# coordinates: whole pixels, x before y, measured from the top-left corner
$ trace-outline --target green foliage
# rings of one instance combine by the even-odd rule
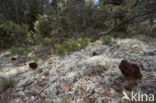
[[[38,57],[34,57],[31,59],[35,62],[39,62],[39,58]]]
[[[127,28],[127,30],[128,34],[133,35],[131,34],[136,34],[137,31],[135,29],[133,25],[129,25]]]
[[[94,27],[89,27],[84,31],[83,36],[83,37],[88,38],[92,39],[91,40],[91,42],[93,42],[99,39],[99,36],[95,36],[95,34],[97,34],[103,31],[103,30],[92,28]]]
[[[124,7],[120,5],[121,6],[114,6],[112,10],[112,12],[114,15],[118,15],[123,14],[121,13],[125,11],[125,8]]]
[[[87,46],[90,41],[89,39],[79,39],[75,40],[69,39],[65,41],[61,44],[55,44],[55,50],[56,48],[55,53],[55,54],[59,55],[63,54],[67,52],[78,50]]]
[[[45,45],[50,43],[52,40],[52,38],[45,37],[43,41],[43,42]]]
[[[60,55],[64,54],[66,51],[66,49],[64,48],[65,47],[60,44],[55,44],[55,50],[56,48],[55,53],[55,54]]]
[[[40,44],[47,45],[51,43],[55,43],[59,40],[69,39],[69,41],[74,45],[69,45],[68,42],[69,50],[77,49],[76,44],[68,38],[81,37],[81,38],[86,37],[91,38],[93,42],[98,38],[94,35],[105,31],[110,30],[110,27],[114,27],[123,22],[127,21],[113,31],[113,32],[117,32],[135,34],[136,30],[140,30],[144,34],[146,30],[149,34],[148,28],[140,26],[140,29],[132,28],[128,25],[134,24],[137,20],[137,23],[145,19],[153,18],[154,21],[156,12],[155,8],[156,0],[99,0],[99,4],[97,6],[94,2],[94,0],[51,0],[49,3],[49,0],[11,0],[7,1],[3,0],[3,3],[0,4],[0,47],[5,47],[18,46],[24,43],[27,44]],[[152,12],[143,16],[138,17],[137,15],[143,14],[148,11],[152,11]],[[58,46],[58,48],[61,48],[59,52],[68,52],[63,48]],[[152,28],[153,35],[155,31],[155,28]],[[133,18],[128,21],[127,20],[134,16],[134,20]],[[13,23],[16,21],[18,24]],[[28,27],[30,31],[28,31]]]
[[[25,42],[27,37],[28,31],[28,26],[25,24],[18,25],[13,22],[9,21],[11,22],[8,22],[0,24],[0,46],[5,47],[9,47],[15,44],[17,44]]]
[[[43,16],[39,15],[38,18],[38,19],[34,24],[35,35],[37,35],[34,37],[38,37],[37,36],[42,38],[46,38],[49,37],[53,39],[60,38],[58,37],[63,37],[67,38],[68,37],[72,37],[72,30],[73,32],[72,26],[68,23],[68,19],[66,17],[62,16],[55,17],[54,15],[54,17],[50,16]]]
[[[94,5],[93,0],[91,3],[91,0],[84,1],[80,0],[81,1],[75,0],[70,0],[68,3],[68,5],[65,5],[66,7],[63,13],[64,16],[65,14],[65,17],[69,19],[69,23],[76,32],[84,32],[85,29],[89,27],[100,28],[104,28],[104,23],[106,19],[106,13],[101,13],[105,11],[101,9],[99,9]]]
[[[27,8],[25,12],[28,12],[26,17],[28,25],[29,25],[29,29],[32,30],[33,30],[33,28],[34,24],[33,26],[34,23],[37,19],[37,15],[41,14],[41,9],[40,5],[41,7],[40,0],[28,0],[28,2],[25,0],[24,6],[26,4],[27,4],[25,8]]]
[[[33,50],[30,48],[21,48],[23,47],[19,48],[21,47],[18,48],[12,47],[10,50],[12,54],[25,55],[26,55],[30,52]]]
[[[101,37],[103,44],[108,44],[112,42],[112,36],[108,35],[103,36]]]
[[[59,25],[58,26],[59,26],[59,30],[67,34],[64,36],[69,37],[69,33],[71,33],[73,31],[73,27],[69,24],[69,21],[67,17],[64,17],[64,16],[59,16],[58,20],[59,20]],[[68,35],[67,35],[68,34]]]
[[[125,33],[120,32],[116,32],[114,35],[114,37],[119,38],[125,38],[128,34],[129,36],[128,32],[125,36]]]
[[[38,20],[34,23],[34,27],[35,33],[41,36],[41,37],[45,37],[50,36],[51,31],[53,30],[54,26],[52,22],[53,21],[47,20],[49,19],[45,16],[43,16],[39,15],[38,18]]]

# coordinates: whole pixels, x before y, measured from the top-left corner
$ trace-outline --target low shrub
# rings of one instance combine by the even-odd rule
[[[93,42],[94,42],[99,39],[99,36],[95,36],[95,34],[97,34],[103,31],[104,30],[97,29],[92,27],[88,27],[84,32],[82,36],[86,38],[90,38],[92,43]]]
[[[112,15],[117,17],[120,16],[125,12],[126,12],[126,8],[120,5],[121,6],[114,6],[112,9]]]
[[[34,40],[36,44],[41,43],[43,40],[43,44],[47,45],[48,44],[51,42],[55,42],[58,38],[72,38],[74,35],[72,27],[68,22],[67,18],[66,18],[62,16],[49,16],[45,15],[43,16],[39,15],[37,20],[35,21],[34,26],[34,32],[32,38],[33,36],[33,42]]]
[[[40,59],[37,57],[32,57],[32,60],[35,62],[39,62]]]
[[[27,36],[28,32],[28,26],[25,24],[20,24],[22,25],[14,24],[16,23],[10,21],[10,22],[1,23],[0,26],[0,46],[4,48],[6,48],[10,47],[14,45],[20,44],[25,42],[28,35]]]
[[[35,21],[34,26],[35,34],[40,35],[42,37],[46,37],[50,36],[51,31],[53,30],[54,26],[52,22],[52,21],[49,20],[48,17],[39,15],[38,18],[39,19]]]
[[[127,30],[128,34],[132,35],[137,33],[137,32],[133,25],[129,25],[127,28]]]
[[[112,42],[112,36],[108,35],[103,36],[101,37],[103,44],[108,44]]]
[[[10,50],[12,54],[17,55],[15,54],[20,55],[26,55],[33,50],[31,48],[27,48],[17,47],[18,48],[12,47]]]
[[[79,39],[75,40],[69,39],[67,41],[66,39],[63,43],[59,44],[55,44],[55,54],[60,55],[61,55],[67,52],[78,50],[87,46],[90,41],[89,39]]]
[[[61,55],[65,53],[66,51],[66,50],[63,45],[59,44],[55,44],[55,49],[56,49],[54,53],[57,55]]]

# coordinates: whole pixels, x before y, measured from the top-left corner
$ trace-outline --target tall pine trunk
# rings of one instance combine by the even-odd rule
[[[14,1],[14,6],[16,17],[16,22],[19,23],[19,18],[17,5],[17,1],[15,0]]]
[[[44,8],[45,0],[41,0],[41,15],[44,15]]]

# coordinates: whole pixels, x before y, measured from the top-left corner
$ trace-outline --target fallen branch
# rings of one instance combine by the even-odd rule
[[[69,72],[69,71],[64,73],[63,74],[50,82],[41,89],[37,94],[40,94],[41,93],[53,83],[57,81],[59,78],[60,80],[60,77],[67,75],[65,74]]]

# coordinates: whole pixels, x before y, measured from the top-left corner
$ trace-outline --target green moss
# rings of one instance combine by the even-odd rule
[[[112,36],[108,35],[104,35],[106,36],[102,36],[102,39],[101,37],[103,44],[108,44],[112,42]]]
[[[38,57],[34,57],[31,59],[35,62],[39,62],[39,58]]]

